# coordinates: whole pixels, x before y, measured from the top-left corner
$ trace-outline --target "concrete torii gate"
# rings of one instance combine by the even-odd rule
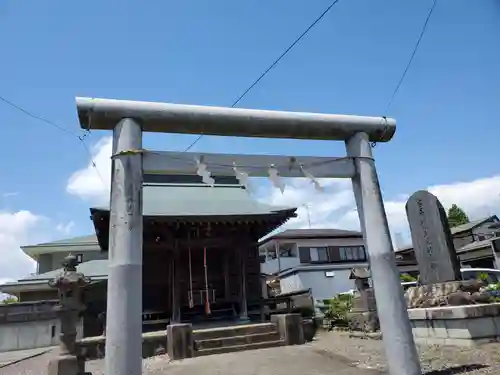
[[[276,164],[282,177],[305,177],[297,166],[309,164],[308,171],[318,178],[351,178],[359,217],[367,248],[382,333],[391,375],[421,375],[421,370],[401,286],[372,152],[370,142],[388,142],[396,131],[396,121],[388,118],[257,110],[87,98],[75,98],[81,127],[85,129],[113,130],[108,291],[106,349],[105,369],[107,375],[140,375],[142,371],[142,302],[142,179],[144,171],[172,170],[172,165],[177,164],[176,168],[187,168],[200,153],[154,152],[142,149],[142,132],[176,133],[252,137],[304,139],[346,141],[347,158],[334,158],[239,155],[203,154],[208,159],[216,160],[214,174],[233,174],[232,164],[253,166],[251,176],[266,176],[269,164]],[[296,169],[290,163],[296,163]]]

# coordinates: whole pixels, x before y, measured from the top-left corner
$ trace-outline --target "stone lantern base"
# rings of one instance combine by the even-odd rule
[[[48,375],[91,375],[91,372],[84,372],[84,362],[73,355],[69,354],[65,355],[61,355],[49,361],[48,370]]]

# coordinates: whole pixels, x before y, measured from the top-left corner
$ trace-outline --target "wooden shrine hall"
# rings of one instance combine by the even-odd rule
[[[144,178],[143,193],[143,314],[157,316],[162,325],[181,322],[204,322],[212,320],[247,320],[254,317],[260,319],[260,302],[263,297],[263,283],[261,278],[258,245],[259,239],[271,232],[296,215],[296,208],[274,207],[254,201],[234,177],[215,177],[215,186],[207,186],[198,175],[171,175],[145,174]],[[91,208],[91,215],[101,249],[108,250],[110,212],[108,208]],[[153,330],[158,327],[147,327],[143,326],[143,330]]]

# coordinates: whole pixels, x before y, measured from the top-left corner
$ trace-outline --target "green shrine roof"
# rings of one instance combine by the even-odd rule
[[[197,184],[181,185],[150,184],[143,187],[143,216],[171,216],[175,217],[198,216],[235,216],[258,215],[266,215],[286,211],[295,211],[296,207],[277,207],[268,205],[257,201],[252,198],[246,190],[236,185],[222,185],[212,187]],[[92,209],[98,211],[109,211],[109,207],[99,207]]]

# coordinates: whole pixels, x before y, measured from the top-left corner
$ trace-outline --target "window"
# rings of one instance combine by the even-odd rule
[[[321,248],[316,248],[318,255],[318,261],[321,262],[326,262],[329,260],[328,257],[328,249],[325,247],[319,247]]]
[[[309,247],[299,247],[299,255],[300,263],[310,263],[311,261],[311,252]]]
[[[51,327],[51,337],[54,338],[56,334],[56,327],[57,326],[53,325]]]
[[[477,241],[482,241],[486,239],[486,236],[482,234],[478,234],[480,235],[477,235]]]
[[[325,277],[330,278],[335,276],[335,272],[333,271],[325,271]]]
[[[76,257],[76,259],[78,263],[82,263],[83,261],[83,254],[77,254]]]
[[[354,247],[340,247],[339,250],[340,255],[340,259],[344,261],[362,261],[366,260],[366,254],[365,250],[363,246],[356,246]]]
[[[294,250],[294,246],[291,244],[282,244],[284,245],[280,245],[280,257],[296,257],[296,253]]]

